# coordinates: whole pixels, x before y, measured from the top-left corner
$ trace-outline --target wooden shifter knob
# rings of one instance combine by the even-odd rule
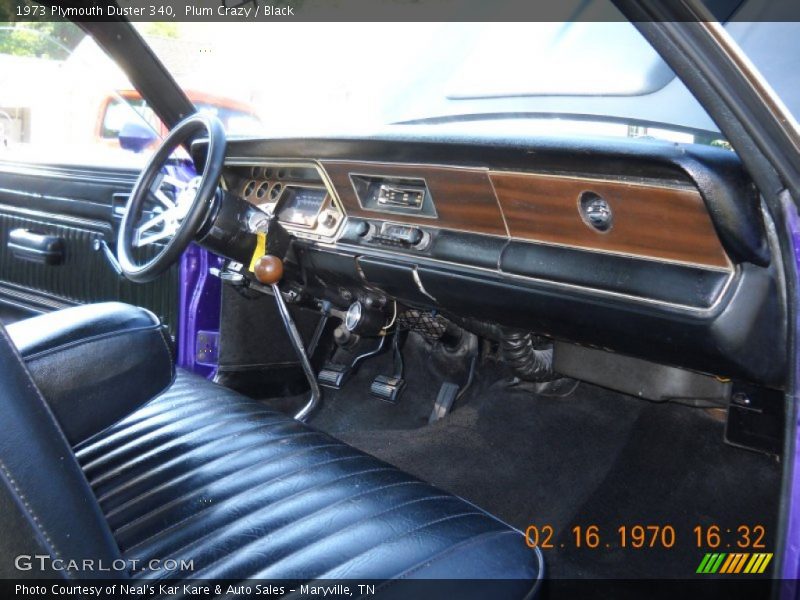
[[[281,259],[272,255],[264,255],[257,260],[254,268],[254,272],[257,280],[264,285],[271,285],[279,282],[283,275],[283,263]]]

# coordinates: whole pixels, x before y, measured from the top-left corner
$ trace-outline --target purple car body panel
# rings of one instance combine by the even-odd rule
[[[793,441],[793,471],[789,480],[789,487],[786,500],[788,504],[784,554],[781,577],[782,577],[781,598],[794,599],[798,597],[798,579],[800,579],[800,421],[796,420],[792,429]],[[800,273],[800,221],[796,207],[792,204],[786,204],[784,208],[784,215],[794,254],[794,266],[796,273]],[[794,365],[795,371],[795,381],[800,381],[800,365]],[[795,343],[799,339],[795,335]]]
[[[177,335],[177,365],[208,378],[213,378],[216,372],[219,333],[221,285],[219,279],[210,274],[210,269],[221,267],[223,259],[192,243],[184,252],[180,261],[179,284],[179,305]],[[164,172],[182,181],[188,182],[197,175],[192,162],[185,160],[178,160],[164,167]]]
[[[219,268],[222,264],[222,259],[192,243],[180,258],[180,290],[179,323],[177,335],[177,365],[209,378],[213,378],[216,373],[218,331],[219,333],[221,283],[218,277],[210,275],[210,268]]]

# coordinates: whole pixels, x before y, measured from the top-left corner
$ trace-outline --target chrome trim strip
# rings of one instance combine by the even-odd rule
[[[689,191],[700,193],[694,186],[688,183],[673,181],[665,181],[653,182],[652,179],[641,179],[620,177],[618,178],[608,178],[592,176],[581,176],[556,172],[516,171],[505,171],[492,168],[488,170],[490,177],[492,174],[501,175],[518,175],[545,178],[564,179],[573,181],[593,183],[621,184],[638,187],[658,189],[667,189],[679,191]]]
[[[12,242],[8,242],[6,246],[9,249],[13,251],[17,251],[21,253],[25,253],[34,254],[40,256],[49,256],[53,254],[53,253],[49,251],[22,245],[17,243]]]
[[[113,228],[110,223],[104,221],[87,219],[54,213],[22,208],[11,205],[4,204],[0,204],[0,212],[9,213],[37,219],[42,219],[46,222],[60,222],[68,226],[88,228],[92,230],[104,230],[109,231]]]
[[[416,264],[412,269],[412,277],[420,292],[421,293],[432,300],[434,302],[438,303],[435,297],[428,293],[423,284],[419,275]]]
[[[491,170],[488,170],[487,176],[490,185],[499,211],[501,215],[504,226],[506,233],[506,237],[511,240],[510,228],[509,228],[506,216],[499,199],[496,189],[495,184],[491,176]]]
[[[791,142],[796,152],[800,153],[800,126],[794,116],[752,62],[744,53],[720,22],[707,19],[698,19],[697,24],[707,35],[713,39],[742,76],[753,88],[786,136]]]
[[[347,221],[347,214],[335,189],[321,165],[315,160],[301,161],[286,159],[250,159],[238,157],[230,157],[225,160],[225,167],[285,167],[312,168],[317,172],[323,185],[326,189],[333,205],[341,212],[342,217],[335,231],[329,235],[321,235],[298,229],[290,225],[285,227],[300,238],[313,241],[332,241],[337,239],[343,231]]]
[[[722,267],[673,259],[661,258],[643,255],[611,251],[590,247],[566,244],[556,242],[536,240],[514,237],[509,237],[509,241],[513,241],[525,243],[533,245],[541,245],[564,248],[596,254],[615,256],[658,263],[669,264],[692,267],[704,270],[725,273],[731,273],[735,268],[726,254],[726,259],[728,259],[729,267]]]
[[[82,182],[115,183],[122,185],[133,185],[138,177],[138,172],[133,169],[130,170],[130,177],[125,177],[122,173],[123,169],[113,169],[105,170],[101,168],[94,170],[91,166],[70,168],[47,165],[40,165],[33,163],[21,163],[0,161],[0,172],[14,175],[73,180]],[[107,171],[116,171],[117,176],[112,175]]]
[[[7,302],[13,303],[3,296],[28,304],[13,304],[25,308],[31,308],[30,304],[32,304],[57,310],[75,305],[75,303],[56,297],[49,293],[36,290],[30,290],[19,285],[8,282],[0,282],[0,303]]]
[[[35,307],[27,305],[10,298],[2,296],[4,291],[0,290],[0,305],[12,306],[23,310],[27,312],[31,312],[37,315],[45,314],[45,310],[40,307]],[[68,308],[68,306],[64,306],[66,307],[61,308]],[[54,310],[58,310],[57,308]]]

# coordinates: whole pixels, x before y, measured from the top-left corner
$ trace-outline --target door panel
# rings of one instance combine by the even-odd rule
[[[133,284],[118,275],[97,243],[105,242],[113,251],[120,218],[113,210],[131,191],[137,172],[106,169],[78,169],[0,164],[0,317],[7,321],[76,304],[117,300],[145,307],[157,314],[173,331],[177,323],[178,283],[178,270],[175,266],[157,281],[147,284]],[[35,234],[59,238],[64,257],[56,265],[26,259],[24,253],[9,247],[11,232],[22,229]]]
[[[17,121],[15,127],[0,132],[0,319],[7,321],[76,304],[120,300],[149,308],[174,330],[177,324],[179,286],[177,266],[156,282],[139,286],[121,279],[106,256],[101,242],[113,251],[121,216],[114,210],[123,206],[142,167],[151,154],[152,147],[133,153],[118,137],[125,128],[148,129],[151,111],[118,103],[113,120],[105,119],[105,108],[121,91],[134,89],[125,75],[77,25],[64,21],[56,30],[8,27],[0,29],[0,56],[3,66],[0,106]]]

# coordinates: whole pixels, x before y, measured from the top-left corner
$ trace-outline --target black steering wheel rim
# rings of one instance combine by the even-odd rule
[[[203,226],[213,203],[224,164],[226,137],[223,125],[217,117],[207,113],[196,113],[184,119],[174,127],[147,163],[138,178],[127,203],[120,227],[117,243],[117,258],[123,273],[129,280],[139,283],[152,281],[164,272],[176,261]],[[138,264],[134,257],[134,242],[139,216],[154,182],[172,153],[181,144],[203,130],[208,136],[207,154],[194,199],[179,224],[177,229],[156,256],[142,264]]]

